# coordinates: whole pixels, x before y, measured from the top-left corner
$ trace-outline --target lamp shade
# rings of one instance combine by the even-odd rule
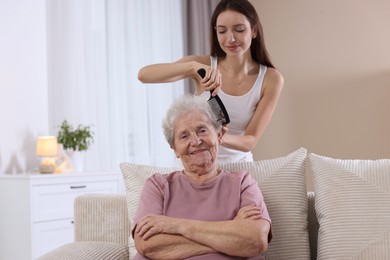
[[[54,136],[40,136],[39,138],[38,136],[37,143],[36,152],[37,156],[45,157],[49,157],[56,156],[58,153],[58,147],[57,138]]]

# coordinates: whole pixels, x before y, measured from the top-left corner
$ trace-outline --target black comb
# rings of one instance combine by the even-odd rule
[[[230,119],[226,109],[222,101],[218,95],[214,96],[212,96],[213,90],[210,90],[210,97],[207,102],[209,102],[208,103],[212,109],[212,110],[216,116],[218,121],[222,124],[224,125],[229,123],[230,121]],[[198,70],[198,74],[203,78],[204,78],[206,73],[205,69],[202,68]]]

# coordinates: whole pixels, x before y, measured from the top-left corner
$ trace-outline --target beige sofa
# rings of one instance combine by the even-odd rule
[[[307,260],[311,259],[326,260],[330,259],[383,260],[390,260],[390,160],[360,160],[336,159],[314,154],[307,154],[306,148],[301,148],[286,156],[263,161],[230,163],[219,165],[224,169],[231,172],[242,170],[248,171],[257,182],[262,192],[272,220],[273,239],[264,255],[267,260],[281,260],[288,259]],[[60,247],[39,258],[39,260],[114,259],[132,259],[137,252],[130,234],[130,221],[134,216],[145,180],[154,173],[168,173],[178,169],[123,163],[120,166],[126,188],[126,195],[108,195],[96,194],[84,195],[75,199],[75,242]],[[306,172],[310,172],[313,176],[314,192],[306,192]]]
[[[97,194],[88,194],[77,197],[75,201],[75,242],[60,247],[37,259],[40,260],[96,260],[101,259],[129,260],[129,252],[128,241],[131,233],[130,226],[130,222],[128,218],[126,199],[125,195]],[[308,213],[308,225],[310,241],[311,259],[315,259],[316,251],[316,242],[318,226],[314,209],[314,192],[307,192],[307,199],[309,209]]]

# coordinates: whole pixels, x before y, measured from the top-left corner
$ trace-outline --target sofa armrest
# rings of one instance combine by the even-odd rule
[[[75,199],[74,203],[75,241],[93,241],[114,242],[119,243],[124,245],[128,245],[128,240],[131,233],[130,221],[129,220],[125,195],[103,194],[86,194],[80,196]]]

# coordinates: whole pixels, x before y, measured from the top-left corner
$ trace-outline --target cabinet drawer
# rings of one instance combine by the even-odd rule
[[[118,182],[114,180],[110,181],[98,182],[84,182],[60,184],[44,185],[37,185],[32,187],[32,209],[33,221],[36,222],[50,220],[55,220],[69,218],[73,218],[73,203],[75,198],[80,195],[88,193],[118,193]]]
[[[66,220],[53,221],[38,223],[33,224],[33,250],[32,255],[34,259],[60,246],[74,241],[74,228],[73,219],[64,219]]]

